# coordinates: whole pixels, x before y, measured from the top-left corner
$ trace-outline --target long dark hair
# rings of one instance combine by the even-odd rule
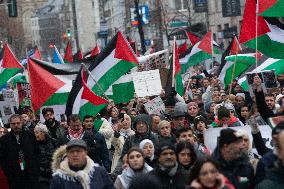
[[[197,156],[194,150],[193,144],[192,146],[189,142],[185,141],[182,141],[178,143],[176,147],[176,153],[178,158],[178,155],[181,151],[185,149],[189,149],[190,152],[191,162],[189,166],[192,166],[195,162],[197,160]],[[178,161],[180,165],[181,165],[179,161],[179,157],[178,160]]]
[[[216,161],[215,162],[212,158],[208,157],[203,157],[205,158],[199,159],[197,160],[193,166],[190,173],[189,178],[189,182],[188,184],[190,185],[192,181],[198,178],[199,176],[200,171],[202,167],[205,163],[209,163],[213,164],[219,171],[219,166]]]

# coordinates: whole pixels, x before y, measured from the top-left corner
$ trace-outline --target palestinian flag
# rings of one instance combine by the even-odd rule
[[[181,69],[181,65],[179,61],[179,52],[178,47],[176,43],[176,41],[174,38],[173,58],[173,69],[174,85],[177,92],[180,96],[183,96],[184,90],[183,81],[182,83]]]
[[[72,46],[70,41],[69,40],[66,46],[64,58],[64,62],[67,63],[72,63],[73,61]]]
[[[234,55],[239,54],[239,53],[242,49],[236,36],[233,38],[233,40],[232,45],[230,51],[230,55]]]
[[[90,74],[93,75],[88,77],[87,84],[92,90],[95,94],[99,96],[103,96],[106,91],[111,85],[134,67],[138,65],[138,62],[136,57],[128,42],[120,31],[111,41],[98,56],[95,61],[89,68]],[[86,102],[82,101],[80,93],[82,89],[82,80],[80,75],[78,75],[75,82],[68,99],[66,111],[66,115],[75,114],[79,113],[81,117],[83,117],[88,114],[89,115],[96,115],[105,105],[94,106],[93,104]],[[80,108],[74,106],[80,103]]]
[[[219,76],[220,81],[224,84],[225,88],[226,87],[231,84],[232,80],[232,77],[234,77],[233,79],[237,78],[238,77],[246,71],[253,65],[255,64],[256,60],[255,52],[250,54],[242,54],[227,56],[225,59],[227,62],[225,66],[223,68]],[[235,71],[233,75],[233,70],[235,66]],[[233,65],[236,63],[236,66]]]
[[[69,94],[71,90],[73,81],[79,72],[80,66],[79,64],[60,64],[58,65],[30,58],[28,61],[28,66],[29,80],[31,88],[31,97],[33,110],[37,111],[44,107],[48,106],[52,106],[58,109],[61,108],[64,114],[66,104]]]
[[[183,44],[178,47],[179,54],[184,54],[187,50],[187,44],[185,41]]]
[[[253,72],[258,72],[268,70],[275,70],[276,77],[282,74],[284,74],[284,60],[282,59],[277,59],[269,58],[259,66],[252,71]],[[238,83],[241,85],[244,90],[248,91],[248,85],[246,81],[246,76],[245,76],[240,79],[239,79]]]
[[[284,0],[258,0],[259,11],[259,15],[266,17],[284,17]]]
[[[79,49],[73,56],[74,63],[75,62],[81,62],[83,59],[83,55],[81,49]]]
[[[105,94],[111,99],[113,99],[115,104],[124,103],[128,102],[132,99],[134,98],[135,90],[134,88],[133,77],[131,73],[130,74],[126,74],[124,75],[114,83],[113,84],[106,92]],[[133,74],[135,74],[134,72]]]
[[[82,89],[81,99],[83,100],[83,99],[88,101],[94,105],[96,106],[104,104],[107,104],[108,102],[107,100],[103,98],[98,96],[88,87],[87,82],[87,76],[88,78],[86,71],[85,73],[83,67],[81,70],[82,86],[83,86]],[[80,107],[80,104],[76,105],[74,106]]]
[[[4,47],[0,55],[1,56],[0,59],[0,89],[4,87],[7,83],[8,80],[18,73],[22,71],[23,71],[23,67],[20,63],[19,61],[11,50],[8,44],[4,44]],[[2,57],[2,61],[1,59]]]
[[[264,19],[264,18],[258,15],[258,31],[256,36],[256,5],[255,0],[247,0],[246,3],[244,12],[243,21],[240,34],[240,43],[244,43],[247,46],[251,48],[256,49],[256,40],[257,42],[257,50],[261,52],[265,55],[269,57],[280,59],[284,59],[284,24],[277,18],[268,18]]]
[[[215,54],[219,54],[219,50],[215,47],[218,44],[212,41],[212,33],[210,32],[208,32],[201,41],[195,44],[192,48],[190,53],[180,60],[181,64],[181,72],[182,74],[186,72],[187,71],[189,67],[195,66],[204,61],[212,58],[213,49],[214,49],[214,55]],[[212,44],[214,43],[214,48],[213,47]]]
[[[199,42],[200,40],[200,38],[195,35],[191,33],[186,31],[186,35],[190,42],[192,46]]]

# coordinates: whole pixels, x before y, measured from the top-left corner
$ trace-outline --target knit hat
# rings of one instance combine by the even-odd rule
[[[220,148],[221,147],[225,144],[230,144],[235,142],[241,139],[242,139],[242,135],[238,133],[239,132],[230,128],[226,128],[228,129],[224,129],[220,131],[219,144]]]
[[[175,147],[173,143],[169,142],[163,142],[159,144],[157,151],[157,157],[159,157],[163,151],[169,149],[174,151],[175,153]]]
[[[203,116],[199,115],[201,116],[196,116],[194,119],[194,127],[196,128],[198,123],[201,121],[205,123],[206,125],[206,120]]]

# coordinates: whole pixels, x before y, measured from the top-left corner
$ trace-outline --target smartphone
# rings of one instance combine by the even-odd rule
[[[122,123],[124,120],[124,114],[126,113],[119,113],[118,119],[121,120]]]
[[[67,121],[66,116],[65,114],[60,114],[61,123],[62,122],[66,122]]]

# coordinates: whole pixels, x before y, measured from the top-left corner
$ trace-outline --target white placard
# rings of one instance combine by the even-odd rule
[[[154,70],[139,72],[133,74],[133,81],[136,94],[138,97],[142,97],[151,96],[160,95],[162,88],[159,71],[158,69],[156,70]]]
[[[6,124],[8,123],[8,119],[9,119],[11,115],[15,114],[14,108],[14,104],[8,101],[0,101],[0,118],[2,118],[3,123]]]
[[[206,146],[213,152],[215,149],[216,148],[218,139],[220,135],[220,131],[225,128],[209,128],[204,134],[204,141]],[[272,131],[270,127],[267,125],[258,126],[261,133],[263,139],[265,139],[265,145],[270,148],[272,148],[271,143],[272,138],[271,135]],[[251,133],[251,128],[248,126],[242,126],[240,127],[231,127],[231,129],[238,130],[244,130],[249,134],[250,140],[250,141],[254,141],[253,140]],[[253,144],[252,145],[252,149],[254,153],[257,153],[255,148]]]
[[[60,116],[61,114],[65,114],[66,106],[67,105],[54,105],[52,106],[44,106],[40,108],[40,122],[44,123],[45,121],[45,120],[42,114],[42,109],[48,107],[53,108],[54,112],[55,118],[57,121],[61,121],[61,117]]]
[[[159,95],[158,97],[157,97],[150,101],[144,104],[144,106],[146,110],[148,113],[149,114],[156,114],[161,115],[161,112],[165,112],[165,105],[164,103],[160,97]]]

